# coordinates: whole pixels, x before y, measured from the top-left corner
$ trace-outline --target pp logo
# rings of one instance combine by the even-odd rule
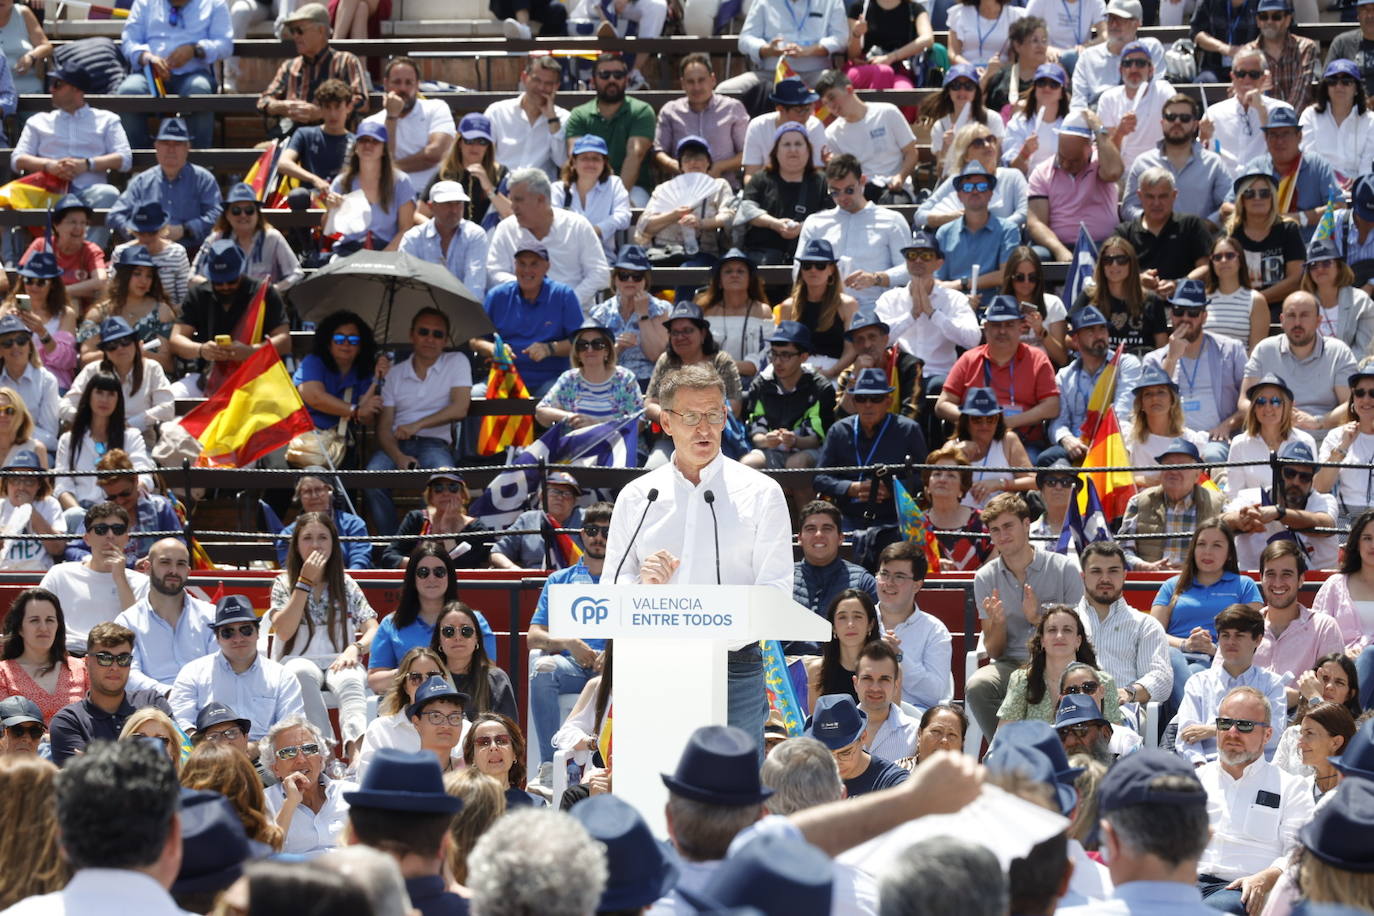
[[[584,596],[575,600],[571,607],[571,613],[575,622],[585,624],[592,623],[599,624],[605,621],[609,615],[609,599],[596,599]]]

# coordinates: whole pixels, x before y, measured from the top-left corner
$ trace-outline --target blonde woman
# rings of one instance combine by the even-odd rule
[[[5,799],[11,813],[0,818],[0,854],[6,866],[0,873],[0,908],[8,908],[24,899],[61,890],[70,879],[71,869],[62,850],[58,829],[55,781],[58,771],[52,763],[34,756],[0,755],[0,799]]]
[[[125,721],[124,726],[119,735],[119,740],[136,739],[145,739],[158,742],[179,774],[181,766],[182,739],[179,730],[168,715],[155,707],[143,707],[135,712]]]
[[[450,822],[446,864],[453,891],[468,897],[465,885],[468,879],[468,855],[484,833],[506,810],[506,796],[502,785],[493,777],[475,768],[467,768],[463,770],[447,773],[444,779],[445,790],[449,795],[462,799],[463,806]]]
[[[1272,307],[1281,304],[1286,296],[1298,288],[1305,259],[1305,252],[1300,229],[1296,223],[1280,215],[1277,184],[1271,175],[1262,172],[1245,174],[1234,180],[1235,208],[1225,226],[1225,232],[1239,241],[1244,251],[1252,287],[1260,292]]]
[[[1176,438],[1182,437],[1194,443],[1201,450],[1208,444],[1207,432],[1186,429],[1178,387],[1162,370],[1155,366],[1145,366],[1142,371],[1139,381],[1133,390],[1134,400],[1131,425],[1125,436],[1131,466],[1158,465],[1156,457]],[[1136,487],[1143,488],[1159,484],[1159,472],[1135,472]]]
[[[1270,372],[1245,391],[1250,404],[1243,431],[1233,438],[1228,460],[1232,462],[1267,460],[1271,452],[1279,452],[1283,447],[1295,442],[1304,444],[1316,455],[1316,444],[1310,434],[1293,426],[1293,392],[1284,379]],[[1225,483],[1228,498],[1234,498],[1247,488],[1268,488],[1272,486],[1272,470],[1267,464],[1257,465],[1237,465],[1229,468]]]
[[[611,331],[593,321],[586,321],[572,336],[571,368],[559,377],[537,405],[535,415],[540,425],[549,426],[562,422],[574,429],[611,419],[627,417],[643,409],[643,398],[635,374],[628,369],[617,365],[615,341]]]
[[[6,466],[22,452],[28,451],[37,456],[42,467],[49,468],[49,455],[47,447],[35,436],[36,426],[34,419],[23,399],[14,388],[0,385],[0,466]],[[55,412],[58,408],[58,401],[52,405]]]
[[[954,133],[949,154],[950,169],[947,177],[918,208],[914,221],[915,226],[923,224],[930,230],[961,217],[964,213],[955,188],[955,178],[968,162],[976,160],[991,174],[996,175],[996,183],[989,204],[990,213],[1024,228],[1028,206],[1028,187],[1026,175],[1018,169],[1002,165],[1002,140],[992,127],[978,123],[970,123]]]
[[[1331,239],[1314,239],[1308,247],[1305,267],[1300,284],[1301,289],[1313,294],[1319,305],[1319,332],[1324,336],[1340,339],[1350,347],[1357,360],[1370,353],[1374,340],[1374,302],[1364,290],[1356,286],[1355,274],[1342,256],[1336,244]]]

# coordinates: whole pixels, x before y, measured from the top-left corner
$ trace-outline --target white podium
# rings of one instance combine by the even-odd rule
[[[556,638],[615,639],[612,742],[614,792],[635,806],[658,836],[667,837],[663,811],[667,793],[659,773],[672,773],[691,733],[700,726],[727,723],[727,651],[763,639],[825,641],[830,637],[830,624],[780,591],[766,586],[592,585],[567,584],[550,586],[549,633]]]

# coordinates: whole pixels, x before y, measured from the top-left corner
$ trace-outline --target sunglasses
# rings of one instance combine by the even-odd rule
[[[358,346],[362,341],[361,335],[354,335],[334,334],[332,337],[332,344],[342,345],[346,344],[352,346]]]
[[[236,740],[244,734],[242,729],[236,725],[228,727],[216,732],[208,732],[205,736],[206,740],[214,742],[221,741],[231,741]]]
[[[1062,692],[1066,695],[1089,695],[1095,693],[1102,685],[1097,681],[1090,680],[1084,682],[1080,685],[1066,687]]]
[[[0,416],[10,417],[17,414],[17,409],[13,406],[0,407]]]
[[[1228,251],[1216,252],[1211,255],[1211,261],[1218,263],[1232,261],[1238,258],[1237,252],[1229,250]]]
[[[940,255],[935,251],[928,249],[919,249],[905,252],[904,253],[906,259],[921,262],[930,262],[939,259]]]
[[[505,734],[479,737],[474,740],[475,747],[484,748],[493,746],[500,747],[510,747],[512,743],[510,736]]]
[[[610,529],[608,525],[584,525],[582,531],[585,537],[608,537]]]
[[[483,137],[472,138],[462,137],[462,142],[469,145],[475,145],[484,147],[491,145],[491,141]]]
[[[28,344],[31,337],[27,334],[18,334],[0,339],[0,349],[7,349],[24,346]]]
[[[591,339],[581,339],[575,342],[575,349],[580,352],[590,350],[604,351],[610,347],[608,343],[603,337],[598,337]]]
[[[1290,481],[1297,481],[1304,484],[1311,483],[1314,477],[1313,472],[1306,472],[1291,468],[1283,468],[1283,475],[1284,479]]]
[[[107,652],[97,652],[94,656],[98,666],[107,668],[116,664],[122,668],[126,668],[130,667],[133,659],[132,653],[121,653],[117,655]]]
[[[442,677],[442,673],[435,671],[431,672],[411,671],[406,676],[407,681],[414,686],[425,682],[433,677]]]
[[[112,533],[116,536],[122,536],[128,532],[129,526],[123,523],[95,523],[89,530],[94,534],[98,536],[104,536]]]
[[[800,263],[800,271],[805,272],[823,272],[829,269],[831,262],[824,262],[804,261]]]
[[[423,713],[423,716],[428,723],[435,726],[441,726],[447,724],[451,726],[457,727],[462,725],[464,717],[463,712],[455,712],[446,714],[438,711],[428,711]]]
[[[950,92],[971,92],[976,90],[977,84],[969,80],[956,80],[950,84],[948,88]]]
[[[601,69],[596,72],[596,78],[603,80],[626,80],[628,75],[628,70],[622,69]]]
[[[464,485],[457,482],[447,482],[439,481],[430,485],[430,489],[434,492],[443,493],[461,493]]]
[[[1335,86],[1352,87],[1357,85],[1357,81],[1349,76],[1343,75],[1330,78],[1325,81],[1328,86]]]
[[[258,626],[256,623],[244,623],[236,625],[226,625],[215,630],[217,637],[221,639],[230,639],[237,635],[243,637],[251,637],[256,635]]]
[[[1191,318],[1195,318],[1199,317],[1204,309],[1192,307],[1172,307],[1171,312],[1175,318],[1184,317]]]
[[[459,635],[463,638],[471,638],[475,635],[476,631],[474,627],[470,625],[455,626],[451,625],[444,625],[440,631],[443,638],[450,639]]]
[[[101,343],[100,348],[104,352],[113,352],[128,346],[132,346],[135,338],[127,336],[113,341]]]
[[[991,183],[985,180],[977,180],[979,181],[964,182],[959,185],[958,190],[963,193],[983,193],[991,190]]]
[[[1233,78],[1255,80],[1262,78],[1264,70],[1244,70],[1232,69]]]
[[[617,271],[616,278],[621,282],[644,282],[647,274],[640,272]]]
[[[872,404],[883,403],[889,401],[889,395],[884,394],[868,395],[866,394],[862,395],[857,394],[852,396],[855,403]]]
[[[978,149],[984,148],[993,143],[994,139],[989,134],[971,139],[969,143],[969,148]]]
[[[1192,123],[1195,119],[1195,115],[1190,112],[1167,112],[1163,114],[1164,120],[1173,123],[1180,122],[1186,124]]]
[[[257,207],[250,205],[235,205],[228,208],[229,215],[234,216],[256,215],[257,211]]]
[[[1044,486],[1071,489],[1075,486],[1076,478],[1051,476],[1044,481]]]
[[[426,579],[432,576],[437,579],[443,578],[448,575],[448,570],[442,566],[421,566],[416,568],[416,577],[420,579]]]
[[[843,188],[830,188],[829,193],[830,197],[851,196],[859,192],[859,187],[851,185]]]
[[[166,736],[158,735],[137,734],[131,737],[147,740],[155,740],[161,742],[165,748],[170,746],[172,740]]]
[[[1257,20],[1260,22],[1280,22],[1289,14],[1280,12],[1262,12],[1257,14]]]
[[[1061,740],[1071,736],[1075,737],[1081,740],[1087,737],[1095,726],[1087,724],[1078,724],[1058,728],[1057,732]]]
[[[6,729],[7,734],[11,737],[17,738],[24,737],[35,740],[41,739],[44,734],[44,727],[36,723],[34,724],[11,726]]]
[[[1278,395],[1269,397],[1256,397],[1252,402],[1256,407],[1273,406],[1278,407],[1283,405],[1284,401],[1282,397]]]
[[[1017,273],[1012,275],[1013,281],[1020,283],[1033,283],[1038,280],[1038,276],[1033,273]]]
[[[1352,390],[1352,397],[1356,399],[1374,398],[1374,389],[1369,389],[1357,388]]]
[[[1101,256],[1101,260],[1105,265],[1112,266],[1125,266],[1129,264],[1131,259],[1129,255],[1119,254],[1121,255],[1105,255]]]
[[[420,327],[414,329],[414,333],[420,337],[429,337],[437,339],[441,339],[447,336],[447,330]]]
[[[1034,81],[1034,87],[1037,89],[1060,88],[1063,86],[1058,81],[1048,78],[1042,78]]]
[[[1266,200],[1271,199],[1273,194],[1272,189],[1266,187],[1262,188],[1248,188],[1242,192],[1243,199],[1257,199]]]
[[[313,743],[308,743],[303,745],[283,747],[277,750],[276,755],[277,759],[285,761],[294,759],[300,754],[307,756],[316,756],[320,754],[320,745]]]
[[[1336,266],[1336,259],[1325,259],[1308,262],[1307,269],[1311,271]]]
[[[1120,67],[1123,69],[1142,69],[1152,65],[1152,61],[1147,58],[1131,58],[1120,61]]]
[[[1254,731],[1258,727],[1264,725],[1264,723],[1251,720],[1222,717],[1216,717],[1215,724],[1219,733],[1228,731],[1233,728],[1243,734],[1248,734]]]
[[[42,286],[47,285],[53,282],[53,278],[43,277],[24,277],[25,287],[36,285]]]

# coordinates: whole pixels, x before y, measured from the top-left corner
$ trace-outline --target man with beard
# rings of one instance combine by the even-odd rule
[[[1169,227],[1168,215],[1173,214],[1182,223],[1181,216],[1186,214],[1217,222],[1220,208],[1231,188],[1232,175],[1223,158],[1217,153],[1204,147],[1198,138],[1200,124],[1199,103],[1186,94],[1179,93],[1168,99],[1162,110],[1163,139],[1155,148],[1141,153],[1128,170],[1121,212],[1126,221],[1115,232],[1133,242],[1144,266],[1145,255],[1136,239],[1123,230],[1125,226],[1138,224],[1145,207],[1142,189],[1145,173],[1161,167],[1173,179],[1166,190],[1178,192],[1168,196],[1168,209],[1156,210],[1149,222],[1151,233],[1160,234],[1160,226]],[[1157,177],[1149,183],[1159,192],[1161,180]]]
[[[1084,754],[1107,766],[1112,764],[1114,757],[1111,747],[1112,726],[1103,716],[1092,697],[1081,694],[1069,694],[1061,698],[1053,725],[1062,743],[1066,755]]]
[[[1256,346],[1245,366],[1242,391],[1247,393],[1239,402],[1238,409],[1243,416],[1250,408],[1249,393],[1263,375],[1273,374],[1283,379],[1294,393],[1293,426],[1313,434],[1342,425],[1349,420],[1350,378],[1356,371],[1356,361],[1348,345],[1342,341],[1319,333],[1320,308],[1314,296],[1306,291],[1297,291],[1288,295],[1283,304],[1280,320],[1283,335],[1267,337]]]
[[[132,474],[109,473],[96,479],[107,500],[123,508],[130,516],[129,539],[125,549],[126,565],[138,569],[138,561],[147,557],[156,539],[139,533],[177,530],[183,527],[170,501],[165,496],[143,492],[138,477]],[[96,470],[103,472],[134,471],[134,465],[124,449],[114,448],[106,452],[96,464]],[[90,555],[90,549],[84,539],[84,521],[67,532],[73,539],[65,547],[64,558],[68,561],[80,561]],[[282,565],[286,554],[282,553]]]
[[[1261,553],[1259,562],[1261,589],[1266,604],[1261,611],[1265,619],[1265,632],[1255,656],[1255,663],[1268,668],[1283,679],[1289,706],[1294,706],[1301,697],[1297,687],[1302,674],[1314,669],[1319,658],[1343,649],[1343,641],[1339,627],[1330,615],[1315,614],[1297,599],[1306,569],[1299,546],[1295,541],[1285,539],[1272,542]]]
[[[1260,0],[1256,17],[1260,34],[1256,39],[1242,47],[1258,49],[1264,54],[1272,80],[1272,85],[1267,94],[1288,103],[1295,111],[1302,112],[1309,104],[1312,87],[1319,79],[1320,50],[1317,41],[1293,33],[1294,15],[1289,0]]]
[[[1329,528],[1334,526],[1338,508],[1334,495],[1313,490],[1313,478],[1317,468],[1312,450],[1305,442],[1289,441],[1280,448],[1277,456],[1286,462],[1313,462],[1309,464],[1282,464],[1282,490],[1277,494],[1270,488],[1249,488],[1240,491],[1228,505],[1221,519],[1236,535],[1236,552],[1240,569],[1255,569],[1267,545],[1287,541],[1299,548],[1304,560],[1303,569],[1334,569],[1337,564],[1337,539],[1331,535],[1309,531],[1314,528]],[[1309,664],[1296,670],[1310,669]]]
[[[1259,911],[1297,843],[1297,832],[1313,815],[1314,805],[1311,791],[1302,778],[1289,774],[1264,759],[1264,749],[1271,736],[1272,709],[1265,695],[1251,687],[1237,687],[1224,696],[1215,723],[1219,746],[1219,758],[1204,765],[1196,772],[1207,794],[1207,811],[1213,834],[1197,865],[1198,888],[1211,908],[1236,914]]]
[[[1113,0],[1106,6],[1106,19],[1105,40],[1085,47],[1080,51],[1072,76],[1071,110],[1086,108],[1094,104],[1105,90],[1119,84],[1121,54],[1126,46],[1137,43],[1142,44],[1148,49],[1156,70],[1164,63],[1164,48],[1158,39],[1150,37],[1137,37],[1143,14],[1141,0]],[[1152,0],[1152,7],[1158,3]]]
[[[1056,383],[1060,392],[1060,410],[1049,431],[1049,439],[1055,444],[1041,453],[1038,464],[1046,468],[1064,457],[1078,463],[1087,454],[1088,446],[1084,440],[1082,428],[1087,418],[1087,404],[1100,376],[1106,367],[1109,354],[1110,329],[1106,318],[1096,307],[1088,305],[1075,310],[1069,317],[1069,335],[1079,355],[1074,361],[1056,373]],[[1123,351],[1117,365],[1118,374],[1114,404],[1118,424],[1123,430],[1128,426],[1133,410],[1133,391],[1139,380],[1142,367],[1139,358]]]
[[[565,133],[570,148],[578,137],[589,134],[601,137],[607,144],[612,171],[619,176],[629,192],[633,207],[642,207],[647,204],[652,186],[652,169],[644,166],[651,150],[657,125],[654,109],[647,102],[626,96],[629,68],[620,53],[602,52],[594,64],[592,87],[597,95],[594,99],[574,108],[567,118]]]
[[[418,64],[410,57],[398,56],[388,61],[383,72],[383,82],[386,93],[383,100],[383,110],[364,120],[385,127],[393,168],[408,175],[417,193],[426,189],[455,140],[457,133],[449,105],[443,100],[418,98],[420,78]]]
[[[1202,458],[1210,463],[1224,461],[1229,453],[1230,439],[1243,422],[1246,412],[1241,402],[1242,377],[1247,374],[1245,346],[1236,339],[1204,330],[1207,319],[1207,293],[1201,281],[1187,279],[1180,282],[1169,301],[1173,329],[1167,343],[1146,356],[1145,365],[1160,368],[1176,385],[1184,416],[1184,425],[1189,429],[1207,433],[1210,440],[1202,451]]]
[[[149,552],[146,565],[150,586],[146,596],[118,616],[114,622],[130,629],[136,636],[129,682],[134,689],[155,689],[164,694],[168,692],[182,667],[187,663],[214,651],[213,605],[193,597],[185,591],[191,568],[189,554],[183,542],[175,538],[165,538],[156,542]]]
[[[853,344],[856,354],[853,364],[842,372],[836,383],[837,393],[836,416],[837,420],[857,412],[851,393],[856,378],[865,369],[876,368],[889,372],[895,368],[899,414],[913,419],[924,413],[919,402],[922,391],[922,364],[920,359],[894,345],[889,346],[891,327],[873,312],[860,309],[853,317],[845,333],[846,340]]]

